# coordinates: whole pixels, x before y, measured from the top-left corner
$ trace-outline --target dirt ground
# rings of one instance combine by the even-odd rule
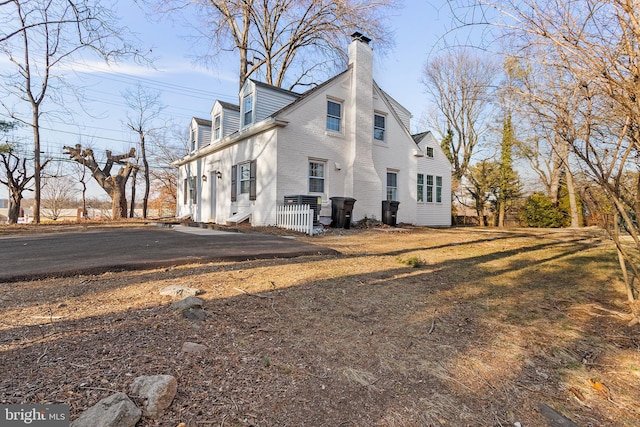
[[[178,394],[162,419],[143,418],[137,426],[255,426],[514,426],[546,426],[539,404],[546,404],[580,426],[640,426],[640,326],[628,327],[628,307],[612,245],[599,230],[406,229],[397,231],[379,229],[343,230],[302,240],[337,249],[342,255],[181,266],[172,268],[0,284],[0,403],[69,403],[73,417],[115,391],[129,392],[131,381],[139,375],[170,374],[178,379]],[[160,289],[177,283],[202,289],[206,321],[186,320],[168,307],[174,299],[159,294]],[[197,355],[180,351],[186,341],[207,345],[207,351]]]

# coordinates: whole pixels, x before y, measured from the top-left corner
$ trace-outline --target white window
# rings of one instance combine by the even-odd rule
[[[325,185],[325,162],[317,161],[309,161],[309,193],[324,193]]]
[[[374,114],[374,140],[385,141],[386,119],[384,115]]]
[[[343,105],[335,101],[327,100],[327,123],[326,127],[328,131],[341,132],[342,106]]]
[[[250,189],[251,176],[250,171],[250,163],[239,164],[239,174],[240,190],[240,194],[249,193]]]
[[[430,202],[429,203],[433,202],[433,183],[434,185],[433,176],[431,175],[427,175],[426,190],[426,202]]]
[[[434,155],[433,147],[426,147],[426,156],[433,159]]]
[[[442,203],[442,177],[440,176],[436,176],[436,203]]]
[[[253,123],[253,94],[249,94],[244,97],[243,102],[243,126],[247,126]]]
[[[386,199],[389,201],[398,201],[398,189],[397,172],[387,172],[387,176]]]
[[[221,118],[220,114],[219,114],[214,117],[214,140],[219,140],[221,136]]]
[[[192,204],[196,204],[196,178],[194,177],[190,177],[189,180],[189,202]]]
[[[190,141],[191,149],[190,151],[192,152],[196,150],[196,131],[193,129],[191,129],[190,132]]]
[[[420,202],[424,202],[424,174],[417,174],[417,201]]]

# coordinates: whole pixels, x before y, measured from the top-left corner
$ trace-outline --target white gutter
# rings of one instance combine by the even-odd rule
[[[237,143],[245,139],[276,127],[285,127],[290,122],[276,118],[271,117],[256,124],[224,138],[217,143],[208,145],[185,157],[172,163],[176,168],[208,155],[221,150]]]

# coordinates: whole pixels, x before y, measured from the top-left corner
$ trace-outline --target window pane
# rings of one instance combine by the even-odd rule
[[[250,164],[247,163],[240,165],[239,175],[240,185],[240,194],[249,193],[250,189]]]
[[[243,104],[244,118],[243,116],[244,124],[245,126],[251,124],[252,122],[252,95],[249,95],[244,98]]]
[[[333,131],[340,132],[340,119],[335,118],[331,117],[327,117],[327,129]]]
[[[386,192],[387,200],[393,201],[397,201],[397,173],[393,172],[387,172],[387,187]]]
[[[420,202],[424,202],[424,175],[422,174],[418,174],[417,177],[417,201]]]
[[[327,109],[327,113],[329,116],[340,117],[341,117],[341,104],[335,102],[329,101],[328,100]]]
[[[324,193],[325,164],[321,162],[309,162],[309,192]]]
[[[433,150],[433,148],[431,147],[427,147],[426,150],[427,157],[431,157],[430,158],[434,157]]]
[[[374,115],[374,139],[382,141],[384,141],[385,137],[385,117],[380,115]]]
[[[327,101],[327,129],[332,131],[341,132],[341,104],[331,101]]]
[[[324,191],[324,179],[310,178],[309,183],[309,192],[316,193],[323,193]]]

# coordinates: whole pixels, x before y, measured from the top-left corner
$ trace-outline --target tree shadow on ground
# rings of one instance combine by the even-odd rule
[[[163,421],[166,425],[208,423],[216,425],[476,425],[545,425],[536,405],[545,401],[582,425],[632,425],[640,421],[631,397],[638,391],[637,381],[623,384],[634,362],[638,365],[639,332],[623,328],[623,320],[594,314],[593,304],[615,311],[621,297],[611,284],[616,274],[613,252],[602,244],[585,245],[579,238],[559,242],[516,236],[429,246],[417,243],[411,247],[376,254],[266,261],[203,266],[183,270],[163,280],[181,280],[188,277],[205,285],[206,322],[194,322],[179,317],[168,306],[169,301],[148,292],[129,308],[93,316],[54,320],[43,337],[26,336],[19,327],[2,331],[18,339],[3,345],[0,362],[13,375],[0,381],[2,403],[55,402],[72,404],[72,417],[113,390],[126,391],[136,375],[168,373],[177,377],[180,391]],[[105,290],[99,282],[95,294],[82,294],[87,300],[128,288],[141,288],[146,281],[159,279],[155,273],[146,272]],[[415,253],[432,261],[420,269],[401,266],[396,257]],[[197,355],[182,353],[181,346],[186,340],[205,344],[209,350]],[[300,273],[311,262],[326,266],[317,279]],[[589,388],[589,377],[610,386],[609,398]],[[277,268],[286,268],[292,280],[271,280]],[[597,357],[583,362],[590,350]],[[139,425],[156,425],[146,418]],[[239,293],[235,288],[248,289],[250,294]]]

